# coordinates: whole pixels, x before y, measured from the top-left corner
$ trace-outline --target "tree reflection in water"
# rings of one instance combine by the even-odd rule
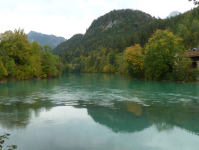
[[[86,102],[79,101],[79,105],[73,107],[78,108],[86,108],[89,114],[93,119],[96,122],[106,126],[115,132],[138,132],[150,127],[153,124],[159,132],[163,131],[167,131],[167,132],[171,131],[176,126],[196,134],[199,135],[199,125],[198,127],[199,121],[198,115],[199,109],[199,105],[196,106],[194,101],[184,105],[184,103],[174,105],[179,107],[174,107],[172,103],[171,106],[154,105],[144,106],[137,102],[114,102],[114,106],[109,107],[107,106],[98,106],[93,104],[85,105]],[[196,109],[193,112],[193,106]]]
[[[45,110],[46,111],[50,110],[51,109],[53,105],[51,101],[47,100],[36,99],[34,103],[33,103],[13,102],[8,105],[2,104],[0,104],[0,124],[3,128],[10,129],[25,129],[28,124],[30,123],[32,115],[33,115],[36,117],[38,117],[41,112]]]

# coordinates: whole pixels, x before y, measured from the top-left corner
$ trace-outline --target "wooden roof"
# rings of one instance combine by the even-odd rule
[[[199,57],[199,51],[188,51],[190,52],[186,52],[186,53],[188,56],[189,57]]]

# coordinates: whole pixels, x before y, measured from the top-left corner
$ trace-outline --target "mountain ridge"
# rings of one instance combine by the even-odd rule
[[[174,17],[182,13],[178,11],[173,11],[166,17],[171,18],[169,17]]]
[[[71,47],[67,46],[69,45],[67,41],[58,45],[54,50],[54,54],[58,55],[71,50],[69,49],[76,49],[79,47],[83,47],[84,51],[86,48],[85,56],[88,56],[89,52],[96,49],[101,45],[102,46],[107,46],[111,48],[116,48],[117,46],[107,43],[107,41],[111,41],[117,43],[117,41],[119,41],[123,40],[122,37],[130,36],[133,33],[139,30],[144,26],[150,23],[154,18],[150,15],[144,12],[137,10],[127,9],[124,9],[120,10],[114,10],[109,12],[104,15],[99,17],[93,21],[82,38]],[[122,45],[119,45],[120,49],[125,49],[121,47],[123,46]]]
[[[46,44],[50,45],[52,49],[54,48],[59,44],[66,41],[68,39],[64,39],[66,38],[60,36],[56,36],[52,34],[48,35],[49,34],[44,34],[39,32],[33,31],[32,30],[27,34],[30,41],[31,42],[33,42],[35,39],[40,45],[44,45]]]

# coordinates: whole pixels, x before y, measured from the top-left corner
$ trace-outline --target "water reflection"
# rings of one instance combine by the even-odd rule
[[[137,103],[138,102],[127,102],[129,101],[126,102],[127,110],[128,111],[133,113],[137,116],[141,116],[142,112],[142,105]]]
[[[82,100],[74,105],[74,108],[86,108],[89,116],[96,122],[107,127],[115,132],[125,132],[129,133],[142,131],[146,128],[148,128],[152,125],[156,126],[157,131],[170,131],[176,126],[196,134],[199,135],[199,120],[198,115],[199,109],[199,105],[195,105],[194,101],[187,104],[188,105],[183,105],[177,107],[173,106],[162,106],[156,105],[144,106],[137,102],[133,102],[129,101],[125,102],[121,102],[115,101],[112,107],[103,106],[92,104],[88,104],[88,101],[82,101]],[[10,129],[26,129],[27,125],[31,123],[31,116],[38,117],[41,112],[45,111],[49,111],[54,107],[65,106],[65,103],[59,104],[54,104],[49,100],[43,100],[39,99],[31,104],[29,103],[15,102],[9,105],[0,104],[0,124],[3,128]]]
[[[149,81],[132,80],[132,79],[118,75],[96,74],[68,74],[56,79],[13,82],[11,82],[0,85],[0,127],[11,130],[16,129],[21,129],[25,130],[27,126],[31,124],[31,120],[33,117],[39,117],[40,114],[45,111],[51,111],[54,107],[72,106],[77,109],[84,108],[86,109],[88,114],[95,122],[108,128],[115,133],[134,133],[143,131],[151,126],[155,126],[157,131],[160,132],[164,131],[171,132],[177,127],[195,134],[199,135],[199,102],[198,104],[199,97],[198,92],[199,86],[195,84],[169,83]]]
[[[136,132],[144,130],[145,128],[149,128],[151,125],[155,125],[158,132],[165,131],[171,131],[175,126],[198,135],[199,133],[199,128],[198,123],[199,125],[198,111],[193,111],[193,107],[199,110],[199,106],[192,106],[190,102],[186,105],[182,105],[177,107],[173,106],[162,106],[156,105],[144,106],[136,102],[115,102],[113,107],[90,105],[85,106],[85,103],[81,104],[83,102],[80,101],[78,106],[73,106],[76,108],[86,108],[89,114],[93,119],[96,122],[106,126],[115,132]]]
[[[6,104],[0,104],[0,124],[3,128],[10,129],[26,129],[27,126],[31,121],[32,116],[37,117],[38,117],[41,112],[44,111],[48,111],[52,108],[53,104],[52,105],[51,101],[45,100],[44,101],[39,99],[32,103],[14,102],[13,103],[8,105]]]

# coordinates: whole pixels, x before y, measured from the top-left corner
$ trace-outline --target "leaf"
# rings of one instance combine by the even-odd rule
[[[12,145],[12,148],[15,149],[17,148],[17,145]]]
[[[3,144],[4,142],[4,140],[1,140],[0,143]]]

